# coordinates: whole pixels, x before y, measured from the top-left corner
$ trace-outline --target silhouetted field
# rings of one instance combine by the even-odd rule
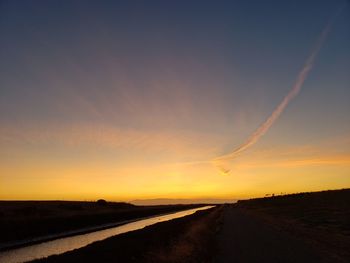
[[[172,205],[150,206],[136,206],[127,203],[103,202],[54,201],[0,201],[0,244],[2,243],[15,241],[42,236],[57,234],[66,231],[76,230],[82,228],[97,226],[104,224],[150,216],[154,215],[182,210],[200,206],[201,205]]]
[[[35,262],[46,262],[50,263],[63,262],[135,262],[142,263],[149,262],[170,263],[211,262],[212,257],[215,250],[215,236],[220,218],[222,207],[216,207],[208,210],[198,211],[192,215],[181,218],[152,225],[140,230],[130,232],[112,237],[108,239],[91,244],[86,247],[69,252],[56,256],[52,256],[48,258],[34,261]]]
[[[52,263],[67,262],[168,262],[173,263],[182,262],[186,263],[193,262],[225,262],[228,258],[233,258],[235,262],[333,262],[341,263],[350,262],[350,189],[296,194],[244,200],[232,205],[218,206],[209,210],[199,211],[192,215],[153,225],[143,229],[122,234],[94,243],[82,248],[59,255],[35,261]],[[49,206],[57,217],[57,211],[62,211],[62,204],[65,205],[65,220],[69,221],[70,216],[80,218],[80,226],[83,218],[92,218],[91,222],[119,217],[147,215],[147,213],[159,213],[179,210],[194,207],[186,205],[168,206],[138,207],[124,203],[104,204],[77,202],[58,202]],[[23,215],[21,219],[33,217],[35,215]],[[42,218],[38,210],[35,217]],[[47,205],[41,204],[41,210]],[[216,255],[225,256],[220,258]],[[293,261],[294,257],[299,260]]]
[[[316,247],[327,252],[336,258],[342,259],[346,262],[350,262],[350,189],[345,189],[341,190],[337,190],[307,193],[303,193],[288,195],[239,201],[236,206],[245,210],[252,215],[257,216],[264,219],[271,224],[304,240]]]

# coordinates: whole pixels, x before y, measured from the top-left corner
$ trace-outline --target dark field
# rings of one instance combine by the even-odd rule
[[[177,219],[153,225],[140,230],[134,231],[109,238],[103,241],[97,242],[80,249],[65,253],[58,256],[52,256],[46,259],[33,261],[38,263],[75,262],[133,262],[144,263],[149,262],[170,263],[211,262],[213,256],[215,251],[215,235],[218,229],[222,206],[207,210],[199,211],[192,215]]]
[[[350,189],[307,193],[243,200],[231,205],[220,205],[209,210],[199,211],[192,215],[153,225],[140,230],[124,233],[70,252],[35,261],[52,263],[67,262],[138,262],[142,263],[155,262],[185,263],[196,262],[234,262],[238,263],[265,262],[345,263],[350,262]],[[50,212],[57,218],[58,211],[64,210],[60,220],[67,220],[71,217],[76,219],[76,224],[81,226],[81,222],[87,222],[86,218],[92,218],[90,222],[107,222],[106,218],[114,218],[124,219],[142,214],[167,212],[189,208],[194,206],[171,206],[137,207],[128,204],[118,203],[103,205],[92,203],[57,202],[55,206],[49,205],[56,212]],[[41,217],[40,212],[26,214],[20,218],[34,218],[35,225]],[[41,210],[47,206],[40,204]],[[65,204],[65,208],[60,207]]]
[[[281,230],[286,232],[312,245],[315,248],[327,252],[330,256],[343,262],[350,262],[350,189],[338,190],[296,194],[247,200],[238,202],[237,207],[244,210],[251,215],[262,219],[266,222]]]
[[[74,230],[127,220],[135,219],[160,214],[166,213],[198,207],[200,205],[173,205],[151,206],[136,206],[126,203],[116,203],[110,202],[106,203],[88,202],[62,201],[0,201],[0,245],[9,242],[49,235],[61,233],[61,232]]]

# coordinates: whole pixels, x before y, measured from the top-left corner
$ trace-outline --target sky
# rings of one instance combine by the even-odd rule
[[[39,199],[92,200],[100,198],[124,201],[138,199],[172,198],[183,199],[210,198],[223,199],[246,198],[275,194],[345,188],[350,187],[350,7],[345,0],[301,1],[254,0],[216,1],[13,1],[0,1],[0,200]],[[269,130],[251,147],[225,164],[230,172],[224,175],[210,160],[228,154],[241,145],[271,114],[290,90],[319,36],[340,7],[342,11],[335,17],[330,31],[299,93],[289,104]]]

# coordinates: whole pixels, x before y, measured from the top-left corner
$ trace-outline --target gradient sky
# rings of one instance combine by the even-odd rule
[[[141,198],[240,198],[260,196],[270,193],[285,193],[350,187],[350,6],[346,6],[336,19],[329,35],[301,92],[261,140],[229,164],[231,173],[223,176],[218,169],[209,163],[190,163],[215,158],[231,151],[244,142],[259,125],[263,123],[288,92],[321,32],[329,20],[346,0],[306,1],[72,1],[0,1],[0,199],[70,199],[89,200],[99,198],[126,200]]]

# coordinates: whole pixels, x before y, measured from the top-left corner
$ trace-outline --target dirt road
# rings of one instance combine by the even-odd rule
[[[337,262],[326,255],[300,240],[271,226],[259,219],[245,213],[244,211],[232,206],[226,206],[224,211],[223,220],[223,224],[218,235],[218,254],[213,262],[218,263],[251,263],[255,262],[280,263],[301,263],[305,262],[310,263],[314,263]]]

